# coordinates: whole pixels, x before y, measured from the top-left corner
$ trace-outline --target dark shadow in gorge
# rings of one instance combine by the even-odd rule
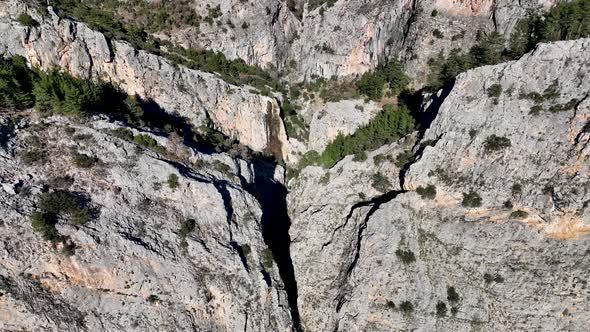
[[[254,181],[257,198],[261,206],[262,212],[261,222],[264,241],[272,252],[274,259],[279,270],[280,277],[284,283],[295,331],[301,331],[300,318],[297,303],[297,299],[298,293],[293,264],[291,259],[290,250],[290,241],[289,230],[291,223],[288,213],[287,206],[287,197],[288,189],[282,184],[274,179],[274,174],[277,166],[276,162],[269,159],[257,159],[253,161],[255,177]]]

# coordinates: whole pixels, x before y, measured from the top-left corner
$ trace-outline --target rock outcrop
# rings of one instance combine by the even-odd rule
[[[276,99],[255,93],[247,86],[242,87],[229,84],[215,74],[198,71],[175,65],[165,58],[132,48],[128,43],[108,39],[101,33],[89,29],[86,24],[59,17],[50,7],[47,15],[42,15],[19,1],[10,1],[0,3],[0,53],[7,55],[22,55],[33,65],[44,69],[59,68],[79,77],[98,79],[118,85],[128,94],[141,96],[148,103],[153,102],[166,111],[186,118],[196,127],[206,124],[210,121],[215,128],[255,150],[267,152],[278,157],[286,155],[287,148],[285,131],[280,116],[280,108]],[[16,21],[17,16],[27,10],[40,24],[36,27],[24,27]]]
[[[221,51],[231,58],[244,58],[248,63],[257,64],[265,68],[277,68],[286,74],[289,81],[311,80],[315,77],[349,76],[363,73],[389,57],[402,58],[406,70],[415,80],[418,86],[428,75],[428,59],[442,53],[446,54],[454,48],[467,49],[475,43],[478,29],[485,32],[496,31],[509,35],[518,20],[531,14],[540,12],[555,4],[556,0],[525,0],[521,1],[503,0],[472,0],[468,1],[448,0],[413,0],[395,1],[381,0],[359,1],[317,1],[297,0],[281,1],[267,0],[244,3],[240,0],[212,0],[195,4],[194,9],[199,16],[207,17],[211,9],[219,6],[219,15],[213,24],[202,22],[198,29],[190,28],[165,34],[177,43],[185,46],[208,48]],[[435,37],[434,30],[440,31],[443,36]],[[246,28],[242,28],[244,21],[248,24]]]
[[[392,164],[357,163],[349,157],[327,172],[313,167],[305,168],[289,196],[293,261],[299,289],[299,308],[303,325],[315,330],[348,331],[374,330],[465,331],[477,328],[482,331],[521,330],[553,331],[562,330],[582,331],[590,317],[588,313],[590,307],[586,257],[590,249],[590,213],[587,206],[589,183],[587,133],[590,108],[590,78],[588,74],[590,39],[543,44],[518,61],[479,68],[460,75],[450,92],[445,91],[431,107],[439,113],[414,150],[416,161],[400,171]],[[370,174],[388,174],[391,190],[379,196],[369,186]],[[394,156],[405,149],[393,144],[389,153]],[[434,197],[422,189],[430,185],[436,187]]]
[[[74,125],[68,118],[39,118],[34,114],[22,114],[11,117],[2,114],[0,145],[0,279],[0,330],[95,331],[197,330],[218,331],[289,331],[292,325],[287,296],[277,268],[263,238],[261,221],[265,212],[256,198],[259,194],[250,190],[260,173],[260,165],[230,158],[224,154],[204,155],[183,146],[185,162],[143,148],[113,135],[121,126],[98,119]],[[53,244],[31,229],[30,216],[39,206],[42,193],[70,192],[84,199],[90,211],[90,220],[82,225],[73,224],[61,215],[54,228],[68,241]],[[76,152],[91,157],[94,163],[91,168],[76,161]],[[157,138],[162,146],[174,146],[173,142]]]

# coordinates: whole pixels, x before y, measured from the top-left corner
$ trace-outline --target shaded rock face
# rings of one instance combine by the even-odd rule
[[[320,181],[324,171],[313,167],[305,168],[289,196],[293,260],[299,291],[299,308],[303,325],[315,330],[359,331],[370,330],[469,331],[475,328],[484,331],[530,330],[547,331],[564,330],[583,331],[589,318],[587,256],[590,251],[590,223],[588,207],[588,123],[590,79],[588,75],[590,39],[540,45],[518,61],[475,69],[461,75],[437,109],[438,114],[418,144],[413,147],[416,161],[401,170],[387,162],[376,165],[370,160],[360,163],[347,158],[328,171],[331,181]],[[388,176],[392,185],[386,194],[377,195],[369,187],[369,175],[378,172]],[[420,196],[415,190],[434,184],[436,191],[434,198]],[[392,156],[408,148],[395,144],[387,148]]]
[[[70,119],[56,117],[40,119],[24,114],[13,120],[2,114],[1,129],[5,135],[0,148],[0,281],[0,330],[99,331],[192,330],[223,331],[289,331],[292,323],[286,292],[263,238],[262,223],[264,212],[252,188],[258,175],[255,165],[220,154],[208,155],[196,153],[185,147],[187,162],[178,162],[111,135],[118,125],[95,119],[83,124],[72,124]],[[61,242],[53,245],[31,229],[30,214],[38,208],[41,192],[66,191],[86,196],[91,213],[90,221],[77,227],[62,215],[54,227],[76,247],[66,249]],[[95,163],[92,168],[82,168],[74,161],[74,151],[94,157]],[[23,151],[45,150],[44,158],[33,160],[23,157]],[[194,228],[183,226],[188,220],[194,220]],[[174,143],[156,138],[165,147]],[[264,178],[273,179],[273,166]],[[169,178],[176,174],[177,186]]]
[[[136,50],[124,42],[107,40],[104,35],[88,28],[85,24],[65,19],[61,19],[49,8],[49,16],[40,16],[33,11],[29,11],[40,23],[40,27],[30,28],[21,26],[14,19],[28,8],[19,1],[9,1],[0,5],[0,52],[7,55],[22,55],[33,65],[46,69],[57,67],[79,77],[100,79],[117,85],[130,95],[137,95],[149,102],[153,101],[167,112],[179,115],[186,118],[196,127],[206,124],[209,120],[215,128],[255,150],[273,153],[278,157],[283,157],[283,150],[287,150],[286,135],[280,116],[280,107],[275,99],[250,92],[248,87],[241,87],[228,84],[216,75],[178,66],[159,56]]]
[[[221,15],[214,24],[201,23],[198,30],[191,28],[168,34],[170,39],[184,46],[208,48],[221,51],[231,58],[239,57],[265,68],[278,68],[292,81],[310,80],[316,77],[349,76],[363,73],[389,57],[401,58],[408,73],[417,80],[418,87],[426,79],[428,72],[427,60],[441,52],[445,54],[454,48],[467,49],[475,43],[477,31],[496,31],[509,34],[518,20],[532,13],[541,11],[556,3],[556,0],[526,0],[522,1],[502,0],[415,0],[393,1],[380,0],[360,1],[334,1],[332,6],[325,4],[311,8],[306,0],[284,1],[267,0],[254,2],[212,0],[204,2],[196,2],[194,8],[199,15],[207,17],[210,9],[219,6]],[[445,36],[439,39],[433,35],[434,30],[439,30]],[[249,25],[246,29],[242,27],[244,21]]]

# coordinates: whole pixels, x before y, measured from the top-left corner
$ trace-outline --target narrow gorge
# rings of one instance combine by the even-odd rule
[[[585,331],[590,321],[590,163],[590,2],[586,0],[459,1],[443,0],[386,1],[382,0],[142,1],[5,0],[0,7],[0,195],[0,331]]]

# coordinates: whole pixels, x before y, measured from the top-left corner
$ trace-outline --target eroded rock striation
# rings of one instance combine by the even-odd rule
[[[102,33],[91,30],[86,24],[59,17],[50,6],[47,14],[43,15],[20,1],[8,1],[0,4],[0,52],[6,55],[22,55],[33,65],[44,69],[59,68],[79,77],[98,79],[116,84],[130,95],[137,95],[167,112],[185,117],[196,127],[210,124],[225,134],[256,150],[282,157],[287,150],[285,130],[280,117],[280,108],[275,98],[259,95],[247,87],[241,87],[229,84],[215,74],[203,72],[176,65],[163,57],[135,49],[125,42],[107,39]],[[40,24],[35,27],[24,27],[16,21],[17,16],[27,11]]]
[[[329,169],[310,165],[289,181],[276,158],[294,162],[307,150],[322,150],[339,134],[350,134],[370,121],[386,104],[399,101],[391,95],[378,102],[360,99],[321,101],[307,95],[297,113],[309,125],[307,138],[287,138],[279,105],[287,100],[277,92],[265,96],[249,87],[229,84],[216,74],[189,69],[112,39],[50,9],[43,16],[27,2],[11,0],[0,3],[0,53],[23,56],[31,65],[46,70],[56,67],[79,77],[105,80],[143,98],[146,106],[186,118],[194,128],[208,124],[253,149],[275,156],[275,162],[244,150],[214,153],[186,143],[176,133],[164,137],[100,115],[69,117],[28,109],[0,111],[0,330],[97,331],[193,330],[200,331],[585,331],[590,320],[589,256],[590,252],[589,170],[590,112],[590,38],[542,44],[518,60],[466,71],[452,84],[429,96],[416,116],[422,126],[399,141],[342,160]],[[362,1],[210,1],[193,4],[203,17],[220,8],[215,23],[164,33],[161,37],[189,47],[214,49],[284,73],[285,81],[361,74],[385,59],[399,57],[419,88],[424,81],[428,59],[457,47],[466,49],[475,42],[477,30],[509,33],[519,19],[555,4],[555,0],[490,1],[486,0]],[[27,11],[38,24],[24,26],[17,16]]]
[[[355,162],[349,157],[328,171],[312,167],[304,170],[288,197],[292,221],[292,254],[299,291],[299,308],[304,325],[325,331],[413,329],[422,331],[441,330],[469,330],[475,326],[484,331],[513,330],[583,330],[589,316],[586,256],[590,249],[590,224],[587,204],[589,187],[587,150],[590,77],[588,73],[590,39],[541,45],[518,61],[475,69],[460,75],[441,105],[433,105],[439,112],[420,142],[413,147],[415,161],[400,171],[388,163]],[[375,196],[369,181],[371,173],[388,174],[391,186],[385,194]],[[394,144],[383,152],[393,157],[404,151]],[[435,194],[429,196],[428,185],[434,186]]]
[[[112,135],[122,128],[100,119],[77,125],[59,117],[37,119],[33,114],[12,118],[2,115],[2,132],[6,133],[0,151],[0,209],[2,234],[0,244],[0,328],[4,330],[103,330],[107,331],[182,330],[234,331],[238,330],[287,331],[292,325],[287,296],[276,266],[264,241],[261,224],[264,213],[254,191],[249,191],[260,171],[259,165],[233,159],[225,155],[205,155],[184,147],[188,162],[180,162]],[[89,211],[88,221],[80,225],[72,224],[67,214],[60,214],[54,226],[62,240],[47,241],[31,228],[30,216],[43,207],[43,195],[59,192],[78,196]],[[80,162],[80,154],[93,158],[91,164]],[[174,142],[158,139],[163,146],[172,146]]]
[[[257,64],[265,68],[277,68],[286,74],[288,79],[295,82],[316,77],[348,76],[361,74],[388,58],[401,58],[407,71],[419,85],[426,79],[428,72],[428,59],[436,56],[442,51],[445,55],[454,48],[467,49],[475,43],[478,29],[484,32],[496,31],[509,35],[519,19],[544,10],[555,4],[555,0],[525,0],[521,1],[501,0],[474,0],[468,1],[446,0],[415,0],[393,1],[380,0],[360,1],[316,1],[300,0],[278,1],[270,0],[245,3],[240,0],[213,0],[194,4],[194,10],[203,17],[209,16],[213,8],[220,8],[214,23],[201,23],[197,29],[193,27],[163,34],[177,43],[185,46],[208,48],[221,51],[229,57],[245,59],[248,63]],[[437,37],[436,30],[443,34]]]

